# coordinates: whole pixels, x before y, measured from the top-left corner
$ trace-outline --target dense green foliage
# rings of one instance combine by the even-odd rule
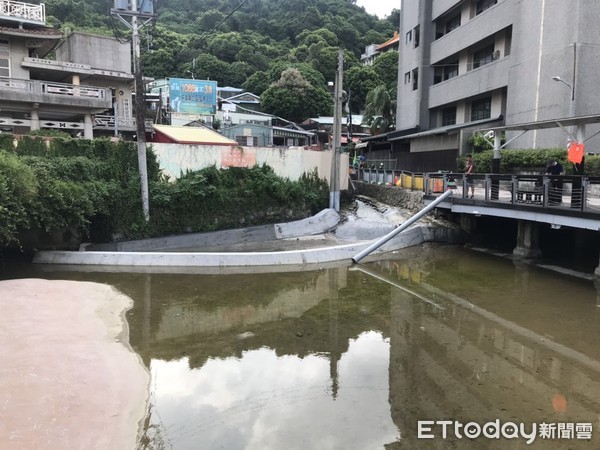
[[[383,42],[392,37],[399,21],[399,10],[395,10],[387,19],[381,20],[367,13],[352,0],[163,0],[156,2],[157,21],[141,29],[143,75],[154,78],[175,77],[216,80],[220,86],[242,87],[260,96],[282,77],[283,72],[290,67],[298,68],[316,94],[304,98],[302,111],[294,101],[285,110],[290,93],[268,92],[262,111],[292,120],[303,120],[311,116],[331,114],[331,101],[326,101],[327,82],[334,81],[339,47],[345,49],[345,70],[361,67],[359,60],[367,45]],[[59,21],[64,28],[96,32],[127,39],[131,32],[116,18],[110,15],[111,0],[47,0],[45,4],[50,23]],[[397,52],[387,52],[366,76],[362,76],[343,89],[354,92],[352,102],[353,113],[363,109],[367,92],[381,83],[386,85],[392,98],[396,97]],[[311,68],[319,77],[309,77],[300,67]],[[376,73],[377,79],[369,78]]]
[[[369,126],[372,134],[386,133],[393,130],[395,123],[395,110],[396,104],[392,99],[385,85],[379,85],[368,93],[366,100],[366,107],[363,122]]]
[[[131,207],[135,210],[141,208],[126,199],[139,198],[139,194],[133,195],[130,191],[132,185],[138,184],[137,151],[132,143],[121,142],[115,144],[105,139],[85,140],[55,138],[50,140],[27,136],[18,140],[15,148],[11,138],[0,141],[0,206],[0,244],[7,244],[18,239],[19,231],[40,230],[47,232],[73,227],[86,231],[97,214],[119,215],[119,208]],[[148,178],[159,181],[160,177],[157,161],[153,154],[148,152]]]
[[[175,234],[185,232],[209,231],[295,219],[316,213],[326,207],[328,195],[328,185],[315,174],[305,175],[296,183],[280,177],[268,166],[260,167],[219,169],[213,166],[196,172],[187,173],[173,183],[155,183],[151,186],[152,200],[152,217],[147,229],[152,230],[151,234]],[[301,216],[297,216],[298,210],[302,212]]]
[[[525,170],[544,174],[548,161],[554,159],[558,160],[564,166],[566,174],[573,174],[573,164],[567,160],[567,153],[565,149],[557,148],[552,148],[548,149],[505,149],[500,151],[500,173],[513,173],[518,170]],[[491,173],[491,167],[493,156],[493,150],[486,150],[472,155],[475,163],[476,172],[485,173]],[[600,155],[588,155],[585,159],[585,174],[588,176],[600,176]],[[458,163],[459,171],[463,171],[465,166],[465,157],[460,157]]]
[[[305,175],[297,182],[279,178],[269,166],[246,169],[235,168],[220,170],[214,167],[186,174],[176,182],[170,183],[161,176],[155,155],[149,149],[147,156],[151,212],[151,222],[145,222],[142,212],[136,148],[133,143],[123,142],[113,143],[109,140],[52,139],[48,140],[30,137],[22,137],[15,148],[11,135],[2,134],[0,141],[0,245],[18,242],[20,233],[26,231],[52,232],[67,229],[74,229],[82,236],[95,242],[108,241],[115,237],[138,238],[197,231],[206,231],[281,221],[303,217],[325,208],[328,196],[328,185],[315,174]]]

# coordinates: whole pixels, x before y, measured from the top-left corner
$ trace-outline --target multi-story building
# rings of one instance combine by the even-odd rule
[[[45,9],[44,4],[31,4],[7,0],[1,0],[0,5],[0,131],[22,133],[43,128],[55,128],[88,138],[101,134],[134,133],[136,129],[132,111],[132,84],[134,77],[131,70],[131,45],[112,38],[75,32],[65,32],[46,25]],[[52,60],[46,57],[53,52],[55,56]]]
[[[420,170],[444,169],[440,162],[449,162],[470,150],[468,142],[474,131],[497,125],[531,130],[517,137],[517,131],[507,132],[507,139],[517,138],[507,147],[518,148],[537,148],[566,146],[569,135],[565,127],[542,125],[542,122],[572,117],[592,116],[600,113],[600,73],[595,65],[600,58],[600,36],[597,25],[600,15],[600,2],[592,0],[565,1],[559,0],[402,0],[401,6],[398,98],[396,130],[388,139],[394,152],[411,154],[411,159]],[[600,140],[593,137],[595,119],[588,119],[586,147],[600,151]]]
[[[379,55],[386,52],[391,51],[398,51],[399,45],[399,35],[397,31],[395,31],[393,37],[381,44],[372,44],[366,47],[365,48],[365,53],[361,55],[361,61],[363,65],[372,65]]]

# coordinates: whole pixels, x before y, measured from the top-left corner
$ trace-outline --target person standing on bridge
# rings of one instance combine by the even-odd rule
[[[474,184],[473,180],[472,175],[475,169],[475,165],[471,154],[467,154],[466,157],[465,175],[466,179],[467,191],[467,198],[469,198],[469,190],[472,192],[470,198],[474,198]]]
[[[551,175],[549,182],[548,199],[548,205],[560,205],[562,202],[562,195],[563,181],[559,176],[564,173],[564,169],[562,165],[556,160],[550,160],[547,165],[546,174]]]

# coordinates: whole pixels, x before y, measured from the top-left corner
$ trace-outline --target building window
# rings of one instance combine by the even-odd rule
[[[476,3],[476,15],[477,15],[497,4],[497,0],[478,0]]]
[[[446,23],[445,29],[445,33],[448,33],[457,28],[460,27],[461,23],[461,18],[460,14],[458,14],[449,19]]]
[[[412,71],[412,89],[413,91],[418,89],[418,68],[417,68]]]
[[[454,63],[452,63],[445,66],[444,65],[443,73],[443,77],[444,81],[448,80],[457,76],[458,76],[458,62]]]
[[[458,67],[458,61],[452,61],[437,67],[435,67],[434,74],[434,84],[437,84],[443,81],[445,81],[458,76],[459,71]]]
[[[418,26],[414,28],[414,48],[415,48],[419,47],[420,43],[420,26]]]
[[[487,97],[482,99],[471,102],[471,121],[474,121],[488,119],[491,117],[491,97]]]
[[[128,118],[132,117],[132,113],[131,106],[130,102],[128,98],[124,98],[123,101],[123,117]]]
[[[258,137],[256,136],[237,135],[236,134],[235,139],[238,143],[239,144],[243,146],[252,147],[258,146]]]
[[[0,39],[0,77],[5,77],[10,78],[10,52],[9,41],[7,40]]]
[[[443,126],[447,126],[456,124],[456,106],[446,108],[442,110],[442,121],[441,125]]]
[[[410,72],[406,72],[404,76],[404,83],[406,84],[410,84],[411,80],[411,74]]]
[[[447,20],[438,22],[436,25],[436,40],[442,37],[446,34],[457,28],[461,26],[461,17],[460,12],[448,18]]]
[[[407,44],[409,44],[412,40],[412,30],[411,30],[406,33],[405,42]]]
[[[480,67],[491,62],[495,59],[494,56],[494,46],[493,44],[478,51],[473,54],[473,70]]]

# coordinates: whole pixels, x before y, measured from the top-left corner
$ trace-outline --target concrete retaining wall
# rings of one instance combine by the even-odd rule
[[[307,150],[302,147],[239,147],[196,145],[157,143],[152,143],[152,148],[158,159],[160,167],[171,179],[175,179],[187,171],[196,171],[215,165],[218,169],[232,166],[241,167],[249,167],[266,164],[273,168],[277,175],[294,181],[299,179],[304,173],[311,173],[316,168],[319,178],[330,181],[332,156],[331,150],[323,151]],[[343,191],[348,189],[349,164],[349,155],[343,152],[340,156],[340,189]]]
[[[93,251],[126,252],[175,251],[181,248],[225,246],[243,243],[256,243],[281,239],[287,239],[302,236],[311,236],[325,233],[337,225],[340,218],[338,213],[332,209],[325,209],[314,216],[296,221],[283,223],[204,233],[193,233],[181,235],[113,243],[84,245],[80,250]]]
[[[424,193],[421,191],[412,191],[394,186],[371,184],[354,180],[355,193],[369,197],[388,205],[405,209],[416,212],[420,211],[424,206],[423,197]]]

